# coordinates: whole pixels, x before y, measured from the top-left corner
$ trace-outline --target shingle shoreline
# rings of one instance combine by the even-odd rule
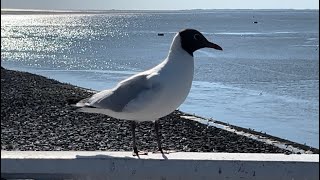
[[[132,151],[132,140],[129,122],[112,118],[104,115],[82,113],[76,112],[72,106],[67,102],[73,99],[81,99],[92,95],[92,93],[72,85],[63,83],[34,74],[9,70],[1,68],[1,150],[24,150],[45,151],[49,150],[64,151],[75,150],[96,151],[100,150],[117,151]],[[163,148],[167,150],[194,152],[202,152],[273,153],[284,153],[289,154],[293,152],[287,150],[246,137],[218,128],[209,126],[179,117],[185,113],[176,111],[160,120]],[[157,145],[153,131],[153,122],[143,122],[138,124],[136,134],[138,149],[142,150],[151,151],[156,150]],[[318,149],[311,148],[311,152],[318,153]]]

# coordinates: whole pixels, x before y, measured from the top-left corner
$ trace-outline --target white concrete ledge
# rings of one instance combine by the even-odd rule
[[[166,154],[165,155],[149,153],[148,155],[137,157],[133,157],[131,152],[69,151],[1,151],[1,177],[7,179],[73,179],[129,179],[133,180],[137,179],[160,180],[178,179],[185,180],[198,179],[209,180],[230,179],[247,179],[268,180],[272,179],[305,180],[319,180],[319,154],[293,154],[289,155],[281,154],[238,153],[195,153],[181,152]]]

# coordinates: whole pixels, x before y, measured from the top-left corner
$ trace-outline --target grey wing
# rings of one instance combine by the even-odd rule
[[[88,99],[84,99],[84,101],[88,102],[86,104],[87,107],[93,107],[98,108],[109,109],[116,112],[121,112],[126,105],[132,100],[134,99],[141,93],[152,88],[152,86],[150,82],[148,82],[147,75],[138,75],[140,76],[135,76],[124,81],[119,83],[119,84],[115,89],[103,91],[99,93],[95,94],[95,95]]]

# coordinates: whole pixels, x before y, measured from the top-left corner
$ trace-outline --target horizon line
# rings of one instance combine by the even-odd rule
[[[267,9],[259,8],[205,8],[185,9],[36,9],[38,8],[34,9],[25,8],[21,9],[13,8],[1,8],[1,11],[42,11],[59,12],[63,12],[86,11],[179,11],[198,10],[319,10],[319,7],[318,9],[302,8],[301,9],[295,8],[265,8]]]

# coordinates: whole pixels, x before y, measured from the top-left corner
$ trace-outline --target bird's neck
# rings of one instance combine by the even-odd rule
[[[180,35],[178,34],[176,34],[174,38],[170,47],[170,48],[167,59],[170,61],[193,61],[193,56],[192,56],[186,51],[182,48],[181,43]]]

